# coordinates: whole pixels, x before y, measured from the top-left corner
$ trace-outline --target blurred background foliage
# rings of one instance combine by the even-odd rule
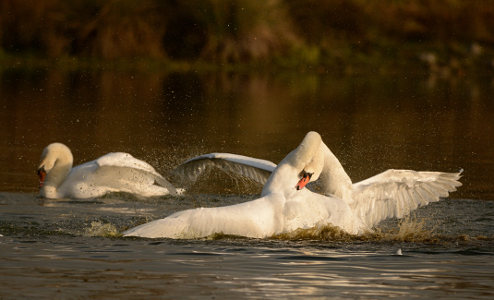
[[[98,60],[148,60],[166,62],[199,63],[219,66],[244,64],[258,66],[267,63],[288,67],[299,66],[359,66],[402,65],[419,62],[433,69],[442,65],[452,69],[462,69],[474,66],[492,71],[494,67],[494,0],[390,0],[376,1],[354,0],[271,0],[261,1],[239,0],[199,0],[195,1],[123,0],[1,0],[0,5],[0,58],[4,62],[21,57],[31,57],[47,59]]]

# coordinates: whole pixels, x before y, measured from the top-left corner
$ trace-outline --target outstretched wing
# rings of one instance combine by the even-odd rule
[[[195,182],[206,170],[213,168],[217,168],[229,174],[238,175],[248,178],[260,184],[265,184],[272,172],[277,167],[274,163],[269,161],[235,154],[225,153],[210,153],[191,158],[180,165],[172,171],[172,175],[178,177],[183,181]]]
[[[457,187],[462,185],[459,181],[463,169],[456,173],[430,172],[420,172],[409,170],[395,170],[391,169],[363,181],[353,184],[353,202],[350,204],[356,212],[369,227],[376,225],[381,221],[390,217],[395,217],[400,218],[417,208],[426,205],[431,202],[439,201],[440,197],[448,197],[449,193],[455,191]]]
[[[144,161],[135,158],[130,154],[122,152],[113,152],[106,154],[95,160],[99,167],[111,166],[112,167],[124,167],[129,168],[136,169],[159,176],[162,176],[158,173],[157,173],[153,167]]]
[[[128,177],[136,181],[151,180],[149,184],[153,185],[152,181],[159,186],[166,188],[173,195],[177,194],[175,187],[169,182],[150,165],[146,162],[135,158],[130,154],[121,152],[111,152],[95,160],[96,163],[101,170],[121,168],[120,174],[122,178]],[[134,174],[132,175],[124,176],[124,174]]]

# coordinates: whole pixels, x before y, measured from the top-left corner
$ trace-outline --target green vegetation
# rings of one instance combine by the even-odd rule
[[[389,70],[419,64],[435,72],[443,72],[445,68],[450,72],[459,73],[471,70],[493,71],[494,67],[494,0],[394,0],[376,1],[354,0],[269,0],[265,1],[227,0],[171,1],[147,0],[140,1],[126,0],[40,0],[2,0],[0,4],[0,62],[4,68],[17,65],[30,66],[55,66],[65,68],[131,68],[184,70],[191,69],[253,69],[271,66],[286,68],[307,69],[323,72],[330,68],[347,72],[360,69]]]

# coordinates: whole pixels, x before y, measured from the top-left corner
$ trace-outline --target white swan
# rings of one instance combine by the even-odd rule
[[[272,173],[263,188],[261,198],[251,201],[224,207],[191,209],[175,213],[165,218],[141,225],[124,232],[124,236],[183,238],[195,238],[208,236],[215,233],[220,233],[260,238],[291,231],[301,228],[309,228],[319,225],[330,224],[339,227],[350,234],[360,234],[370,230],[380,221],[389,217],[401,217],[420,206],[439,200],[439,197],[446,197],[460,185],[460,173],[420,172],[405,170],[389,170],[361,182],[353,184],[336,157],[322,141],[320,135],[315,132],[309,132],[300,145],[283,159]],[[322,194],[316,193],[304,188],[307,183],[315,181]]]
[[[99,197],[111,192],[124,192],[146,197],[173,194],[177,194],[176,189],[147,163],[137,159],[127,153],[118,152],[114,153],[109,153],[97,159],[72,168],[73,156],[69,148],[62,143],[52,143],[46,147],[42,153],[38,173],[40,184],[40,196],[48,198],[86,198]]]

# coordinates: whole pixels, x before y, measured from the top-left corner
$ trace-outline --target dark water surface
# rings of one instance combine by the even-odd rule
[[[190,298],[300,298],[378,298],[388,296],[407,298],[464,298],[491,299],[494,295],[494,201],[448,199],[418,210],[413,218],[400,222],[390,220],[378,228],[379,233],[361,237],[343,236],[331,233],[331,228],[303,231],[291,237],[260,239],[220,236],[200,240],[138,239],[119,237],[119,232],[148,218],[162,217],[179,208],[208,204],[223,205],[246,199],[233,196],[184,197],[179,202],[171,198],[141,200],[123,196],[115,196],[92,200],[40,200],[30,194],[0,193],[0,224],[0,261],[1,295],[5,298],[31,297],[56,298]]]
[[[370,75],[345,77],[297,74],[277,75],[121,73],[111,72],[88,73],[39,70],[6,70],[0,74],[0,235],[0,300],[27,297],[58,298],[266,298],[379,298],[390,295],[402,298],[492,299],[494,295],[494,130],[494,84],[491,78],[453,78],[443,80],[417,75],[403,74],[383,77]],[[111,151],[125,151],[148,162],[164,175],[184,159],[206,152],[230,152],[278,161],[297,145],[308,130],[317,130],[356,182],[389,168],[448,171],[464,168],[463,186],[448,199],[420,209],[405,221],[389,220],[380,225],[375,233],[360,237],[342,235],[332,228],[319,228],[261,240],[217,235],[207,239],[177,241],[165,239],[154,240],[121,238],[120,232],[135,225],[191,207],[227,205],[253,199],[260,187],[218,174],[220,185],[198,188],[191,194],[181,198],[167,197],[143,199],[120,194],[89,200],[46,200],[36,198],[37,180],[35,172],[42,149],[53,141],[63,142],[72,149],[76,164],[91,160]]]

